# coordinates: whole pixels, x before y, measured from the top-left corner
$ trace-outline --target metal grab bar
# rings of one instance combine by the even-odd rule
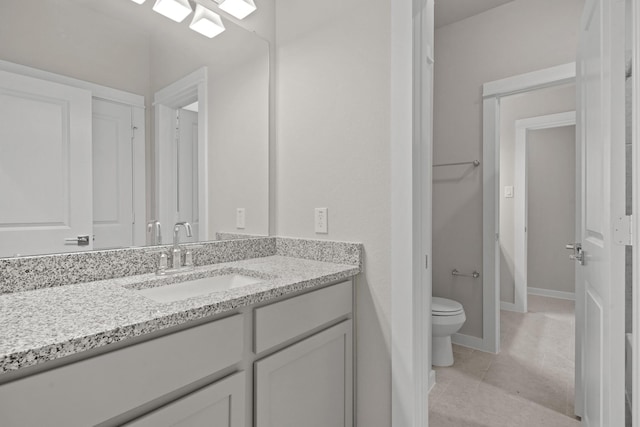
[[[457,269],[454,268],[451,272],[451,274],[454,276],[469,277],[476,279],[480,277],[480,273],[474,270],[471,274],[464,274],[460,273]]]
[[[478,160],[472,160],[474,161],[462,162],[449,163],[437,164],[433,165],[433,167],[449,166],[464,165],[471,164],[475,167],[479,166],[480,165],[480,161]]]

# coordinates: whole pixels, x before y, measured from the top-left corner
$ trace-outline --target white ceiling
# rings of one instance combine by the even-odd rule
[[[435,27],[438,28],[467,18],[504,4],[514,0],[435,0]]]

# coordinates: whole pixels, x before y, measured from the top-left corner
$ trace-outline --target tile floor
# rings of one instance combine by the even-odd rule
[[[446,368],[436,368],[436,384],[429,397],[429,427],[552,427],[579,426],[580,422],[573,415],[574,383],[574,303],[570,301],[529,295],[528,300],[528,313],[501,312],[501,331],[502,349],[500,354],[494,355],[454,345],[454,366]]]

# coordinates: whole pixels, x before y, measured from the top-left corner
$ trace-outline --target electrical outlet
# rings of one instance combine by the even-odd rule
[[[245,208],[237,208],[236,217],[236,228],[240,229],[244,229],[245,227]]]
[[[315,232],[319,234],[328,234],[328,208],[315,208]]]

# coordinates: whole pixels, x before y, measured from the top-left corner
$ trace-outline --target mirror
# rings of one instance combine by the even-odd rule
[[[171,243],[173,224],[184,220],[194,224],[194,240],[215,240],[218,233],[268,235],[269,46],[265,40],[228,20],[210,1],[206,5],[222,16],[226,31],[211,39],[189,29],[192,15],[178,24],[152,11],[153,0],[140,5],[128,0],[41,0],[37,2],[1,2],[0,9],[0,75],[0,142],[3,154],[0,158],[0,257],[158,244],[151,222],[158,220],[162,226],[162,244]]]

